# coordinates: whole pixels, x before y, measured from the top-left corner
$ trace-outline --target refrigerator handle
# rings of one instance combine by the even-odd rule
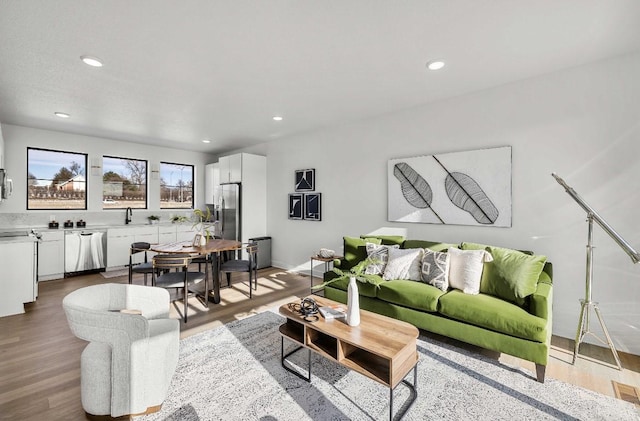
[[[221,226],[220,231],[224,236],[225,224],[225,219],[224,215],[225,203],[223,194],[221,194],[221,202],[219,216],[220,216]]]

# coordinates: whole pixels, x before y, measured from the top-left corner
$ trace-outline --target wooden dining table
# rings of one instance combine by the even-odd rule
[[[210,257],[212,267],[213,291],[212,297],[208,297],[209,300],[216,304],[220,302],[220,252],[239,250],[242,246],[242,243],[234,240],[220,239],[209,239],[205,245],[199,246],[194,246],[191,241],[182,241],[170,243],[158,244],[151,244],[150,250],[157,253],[168,254],[187,254],[195,256],[202,255],[206,255]]]

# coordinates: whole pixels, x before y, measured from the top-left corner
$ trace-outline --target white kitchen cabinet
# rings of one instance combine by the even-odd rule
[[[171,243],[176,241],[176,229],[175,225],[165,226],[161,225],[158,229],[158,243],[162,244]]]
[[[235,155],[224,156],[219,158],[219,164],[220,184],[231,183],[238,183],[242,182],[243,161],[243,157],[244,153],[234,154]]]
[[[157,225],[149,226],[123,227],[109,228],[107,232],[107,267],[111,268],[119,266],[126,266],[129,264],[130,246],[135,242],[147,242],[151,244],[158,243],[159,238]],[[140,263],[144,261],[144,253],[139,253],[134,256],[133,263]]]
[[[64,231],[41,231],[41,241],[38,248],[38,281],[44,281],[54,279],[61,279],[64,275]]]
[[[176,227],[176,241],[193,241],[196,233],[189,222],[185,224],[178,224]]]
[[[4,240],[0,242],[0,254],[2,261],[2,275],[0,279],[0,317],[16,314],[24,313],[24,303],[36,301],[37,293],[37,287],[35,267],[37,262],[36,247],[34,239],[30,238],[16,240]]]
[[[212,164],[207,164],[205,167],[205,204],[211,204],[215,205],[218,204],[218,199],[220,179],[220,163],[214,163]]]
[[[131,244],[135,241],[134,235],[129,228],[109,228],[107,231],[107,268],[111,268],[119,266],[126,266],[129,262],[129,253]]]

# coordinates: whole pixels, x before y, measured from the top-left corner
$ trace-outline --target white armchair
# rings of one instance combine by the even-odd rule
[[[179,343],[179,320],[169,318],[169,294],[165,289],[138,285],[120,284],[102,284],[81,288],[67,295],[62,302],[71,331],[79,338],[90,341],[81,356],[81,399],[84,410],[90,415],[109,415],[113,417],[155,412],[159,410],[165,398],[178,361]],[[142,315],[121,313],[121,309],[140,310]]]

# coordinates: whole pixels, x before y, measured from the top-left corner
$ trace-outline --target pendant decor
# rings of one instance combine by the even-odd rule
[[[359,301],[358,288],[355,276],[351,276],[349,282],[347,291],[348,293],[347,312],[346,319],[348,326],[358,326],[360,323],[360,314]]]

